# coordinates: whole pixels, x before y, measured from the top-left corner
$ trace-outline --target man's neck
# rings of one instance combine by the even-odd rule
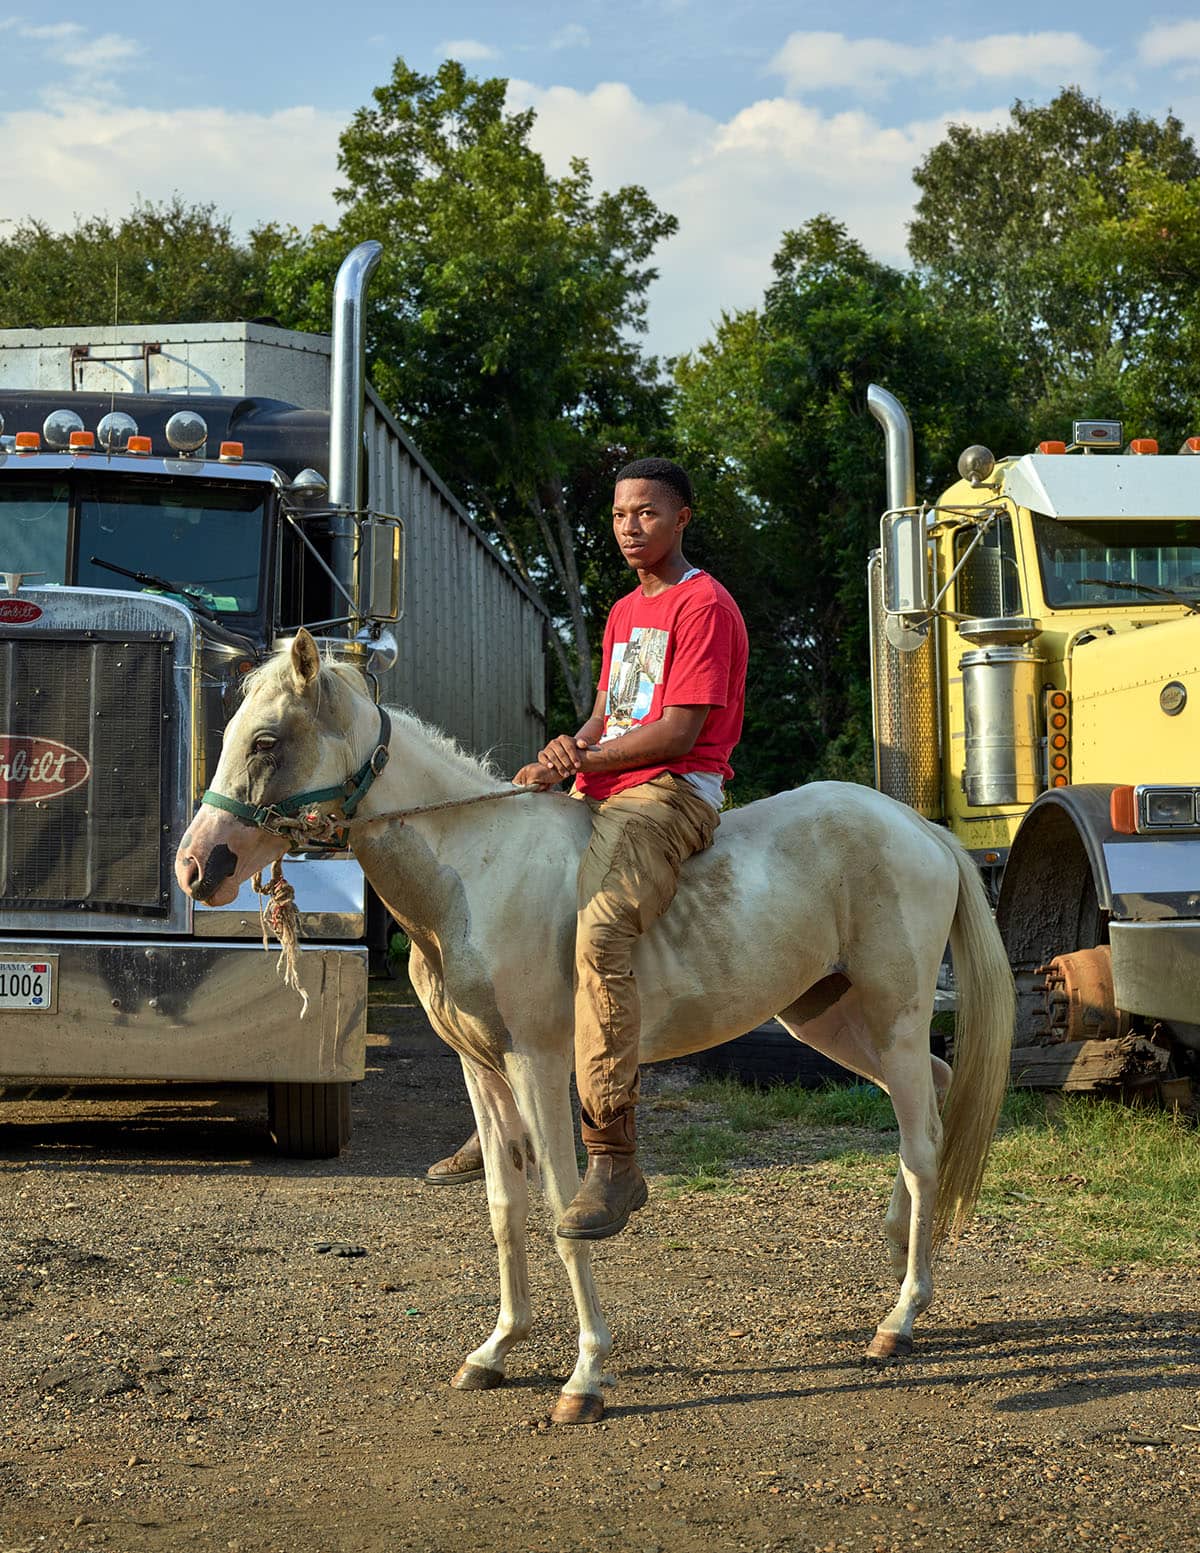
[[[643,595],[648,598],[659,594],[680,582],[692,568],[681,550],[667,557],[654,568],[649,570],[638,569],[637,573]]]

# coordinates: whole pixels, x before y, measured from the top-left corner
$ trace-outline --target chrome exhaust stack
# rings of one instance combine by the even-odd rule
[[[382,253],[382,245],[374,240],[361,243],[343,260],[335,281],[332,330],[329,496],[331,504],[351,511],[362,508],[361,474],[365,376],[365,291]]]
[[[914,441],[910,418],[897,398],[879,385],[870,384],[867,391],[867,408],[884,429],[886,454],[887,505],[890,511],[916,506]]]
[[[335,281],[332,326],[330,404],[329,505],[348,513],[361,511],[363,504],[362,478],[365,384],[365,290],[382,254],[382,244],[368,240],[356,246],[342,262]],[[356,572],[357,539],[354,518],[335,516],[331,521],[333,570],[351,588],[356,601],[361,597]]]

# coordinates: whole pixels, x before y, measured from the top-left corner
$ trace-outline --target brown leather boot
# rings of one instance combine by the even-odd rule
[[[474,1131],[455,1153],[431,1165],[424,1176],[425,1183],[433,1185],[458,1184],[484,1179],[484,1164],[478,1132]]]
[[[646,1183],[636,1161],[635,1113],[631,1107],[603,1128],[595,1127],[584,1112],[581,1122],[581,1135],[588,1152],[587,1168],[578,1192],[557,1227],[557,1234],[565,1238],[600,1239],[616,1235],[624,1228],[631,1213],[645,1205],[648,1195]]]

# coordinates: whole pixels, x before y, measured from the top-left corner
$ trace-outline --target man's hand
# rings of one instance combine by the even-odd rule
[[[554,739],[538,754],[538,762],[558,773],[559,778],[572,777],[582,769],[581,752],[588,748],[588,741],[578,735],[561,734]]]
[[[523,766],[515,775],[512,780],[513,785],[520,787],[533,786],[546,790],[557,785],[561,779],[561,775],[555,770],[545,765],[535,762]]]

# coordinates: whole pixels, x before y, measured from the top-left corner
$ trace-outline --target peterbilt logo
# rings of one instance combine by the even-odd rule
[[[85,756],[61,742],[36,736],[0,733],[0,804],[44,801],[62,797],[84,784],[90,776],[91,766]]]
[[[44,612],[40,606],[28,600],[16,598],[0,598],[0,624],[29,624],[41,618]]]

